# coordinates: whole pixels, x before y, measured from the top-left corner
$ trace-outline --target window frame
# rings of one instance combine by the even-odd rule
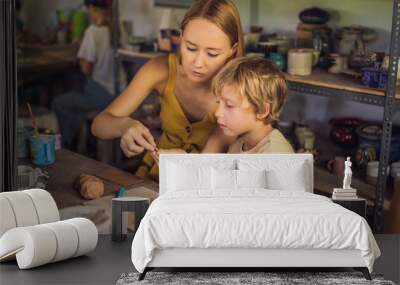
[[[0,72],[0,148],[1,152],[0,159],[0,192],[17,190],[17,153],[16,134],[17,112],[17,71],[16,52],[17,54],[15,27],[15,0],[0,0],[0,44]]]

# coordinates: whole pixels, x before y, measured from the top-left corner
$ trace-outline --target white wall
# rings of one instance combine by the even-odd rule
[[[284,34],[294,35],[299,20],[298,15],[301,10],[310,7],[317,6],[327,10],[333,15],[329,25],[334,28],[354,24],[370,27],[378,31],[378,40],[369,46],[374,49],[386,50],[389,45],[391,22],[392,0],[296,0],[234,0],[240,12],[243,27],[245,31],[249,30],[250,25],[255,24],[263,26],[265,31],[270,32],[278,31]],[[133,21],[134,34],[140,36],[155,37],[160,23],[163,8],[153,7],[153,0],[120,0],[120,14],[122,19],[128,19]],[[22,13],[25,17],[28,29],[43,34],[45,25],[55,25],[56,9],[63,9],[72,10],[82,5],[83,0],[23,0],[23,9]],[[173,9],[173,17],[177,27],[185,12],[183,9]]]
[[[133,22],[133,30],[135,35],[147,37],[156,37],[163,12],[166,8],[154,7],[152,0],[120,0],[120,17],[124,20],[129,20]],[[253,0],[234,0],[240,11],[242,19],[242,24],[245,29],[248,30],[250,25],[250,5]],[[185,13],[185,9],[172,9],[173,26],[179,28],[179,24]]]
[[[234,0],[240,11],[242,23],[244,30],[248,31],[251,24],[263,25],[266,32],[279,31],[285,34],[294,34],[299,21],[298,16],[299,12],[306,8],[316,6],[326,9],[334,15],[329,24],[334,27],[356,24],[362,25],[376,29],[379,35],[378,40],[369,47],[380,50],[387,50],[390,38],[392,0],[279,0]],[[317,96],[290,96],[284,112],[283,117],[297,121],[310,122],[312,126],[323,133],[327,133],[329,129],[325,124],[331,117],[351,115],[371,120],[382,120],[382,108],[363,104],[325,98]],[[120,14],[122,19],[130,19],[133,23],[133,30],[135,35],[149,37],[155,37],[160,23],[163,8],[154,8],[152,0],[120,0],[121,4]],[[73,9],[82,4],[84,0],[24,0],[24,11],[30,30],[44,32],[44,24],[49,24],[55,20],[55,9]],[[177,26],[185,11],[181,9],[173,9],[174,22]],[[400,125],[400,114],[397,114],[395,120]]]
[[[44,36],[46,32],[46,27],[50,27],[54,28],[57,22],[56,19],[56,11],[59,9],[73,10],[83,5],[83,0],[22,0],[22,8],[21,15],[25,22],[25,28],[31,31],[40,35],[40,36]]]
[[[150,38],[156,38],[158,29],[161,19],[164,8],[156,7],[153,6],[153,0],[139,0],[134,1],[130,0],[120,0],[120,16],[122,20],[129,20],[133,22],[133,33],[137,36],[142,36]],[[179,26],[180,19],[182,19],[185,11],[184,9],[172,9],[172,23],[175,28]]]
[[[45,26],[55,26],[56,22],[56,9],[74,10],[83,5],[83,0],[23,0],[23,9],[20,14],[25,20],[27,29],[40,35],[43,36],[46,31]],[[153,0],[120,0],[120,17],[124,20],[131,20],[133,23],[133,30],[135,35],[153,38],[157,36],[158,28],[160,24],[162,13],[165,9],[160,7],[154,7]],[[240,11],[244,28],[248,31],[250,24],[250,3],[256,0],[234,0]],[[185,9],[172,9],[173,22],[177,28],[184,15]]]

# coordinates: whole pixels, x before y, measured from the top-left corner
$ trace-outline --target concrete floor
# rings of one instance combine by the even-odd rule
[[[130,256],[132,238],[123,242],[117,243],[111,241],[111,236],[105,235],[100,235],[97,247],[93,252],[86,256],[83,256],[26,270],[19,270],[16,262],[8,262],[0,265],[0,285],[31,284],[115,284],[122,273],[135,271]]]
[[[400,284],[400,234],[386,234],[382,235],[374,235],[381,251],[381,257],[377,259],[374,265],[374,272],[376,272],[384,275],[385,279],[390,280],[397,284]]]
[[[130,255],[132,237],[121,243],[116,243],[112,242],[110,236],[99,236],[99,242],[96,250],[88,255],[28,270],[19,270],[15,261],[6,263],[0,265],[0,285],[34,284],[115,284],[121,274],[125,272],[133,272],[134,268],[131,262]],[[376,235],[376,239],[383,255],[376,262],[374,268],[374,273],[379,273],[384,275],[385,279],[391,280],[398,284],[400,283],[400,235]]]

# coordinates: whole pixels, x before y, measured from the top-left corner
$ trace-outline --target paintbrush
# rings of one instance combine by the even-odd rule
[[[35,118],[33,114],[31,106],[29,102],[27,102],[28,111],[29,111],[32,122],[33,128],[34,126],[35,136],[39,137],[39,133]]]

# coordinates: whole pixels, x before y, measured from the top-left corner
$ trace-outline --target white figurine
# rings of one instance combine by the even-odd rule
[[[343,183],[343,189],[351,189],[351,187],[352,171],[351,169],[352,163],[350,160],[350,157],[347,157],[347,160],[344,162],[345,164],[344,178]]]

